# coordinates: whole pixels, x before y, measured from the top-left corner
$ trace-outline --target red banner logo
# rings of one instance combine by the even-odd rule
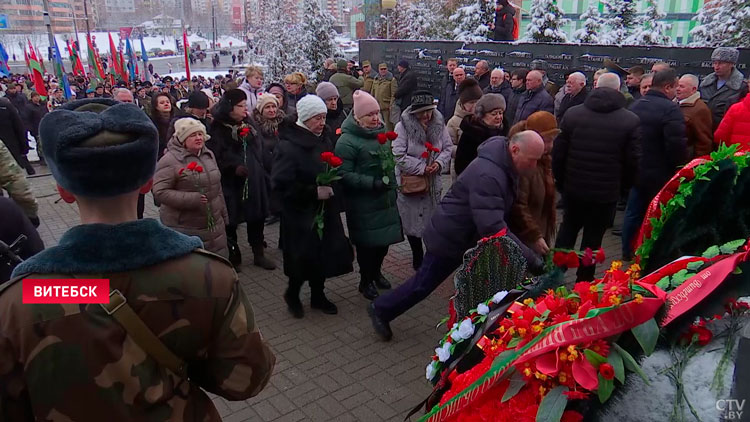
[[[25,304],[62,304],[66,303],[83,304],[105,304],[109,303],[109,279],[24,279],[22,282],[22,302]]]

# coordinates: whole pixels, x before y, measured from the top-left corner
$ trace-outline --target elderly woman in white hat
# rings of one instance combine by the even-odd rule
[[[209,138],[205,126],[198,120],[191,117],[183,117],[174,122],[175,131],[167,146],[167,151],[158,162],[153,181],[152,191],[155,198],[160,204],[160,218],[163,224],[179,232],[200,237],[204,244],[204,248],[225,257],[228,256],[227,242],[225,227],[228,217],[221,186],[221,176],[213,152],[204,145]]]

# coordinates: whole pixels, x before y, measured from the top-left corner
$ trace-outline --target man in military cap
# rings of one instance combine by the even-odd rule
[[[50,170],[65,202],[77,203],[82,224],[64,233],[57,246],[41,252],[16,267],[11,280],[0,288],[0,421],[51,420],[85,422],[115,421],[218,421],[222,420],[205,390],[231,400],[243,400],[258,394],[269,380],[276,360],[255,325],[253,310],[230,264],[224,259],[201,249],[201,241],[169,229],[153,219],[136,220],[137,195],[150,190],[157,157],[157,130],[136,105],[98,98],[71,102],[45,116],[39,127]],[[109,279],[109,304],[23,304],[21,279],[36,279]]]
[[[372,67],[371,63],[368,59],[362,62],[362,73],[364,80],[364,85],[362,89],[368,93],[372,94],[372,85],[374,80],[378,74]]]

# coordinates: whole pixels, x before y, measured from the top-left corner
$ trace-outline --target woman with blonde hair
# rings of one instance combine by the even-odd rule
[[[307,77],[303,74],[299,72],[295,72],[284,77],[284,86],[287,91],[288,105],[292,112],[296,112],[296,103],[302,98],[307,95],[306,85],[307,81]]]
[[[551,164],[551,153],[554,140],[560,132],[558,128],[556,118],[551,113],[544,111],[539,111],[530,115],[528,119],[518,123],[511,128],[507,138],[512,138],[515,134],[525,130],[532,130],[536,132],[543,138],[545,146],[544,154],[537,164],[537,169],[533,173],[519,177],[518,193],[512,209],[509,224],[511,231],[527,246],[541,255],[545,255],[553,244],[556,231],[556,194]]]
[[[246,102],[248,115],[250,115],[255,108],[257,103],[258,97],[262,92],[262,88],[264,75],[262,68],[252,65],[246,68],[244,81],[237,87],[245,92],[247,101]],[[233,87],[228,86],[224,89],[228,91],[234,88]]]

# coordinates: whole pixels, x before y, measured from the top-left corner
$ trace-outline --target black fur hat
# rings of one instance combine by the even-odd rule
[[[57,183],[69,192],[80,196],[98,198],[116,196],[135,191],[147,183],[154,173],[157,159],[158,143],[158,133],[153,123],[138,107],[131,103],[121,103],[109,98],[91,98],[71,102],[47,114],[40,122],[40,135],[48,166]]]
[[[481,88],[476,80],[472,78],[468,77],[459,84],[458,91],[459,99],[462,104],[472,101],[477,101],[482,97],[483,93]]]

